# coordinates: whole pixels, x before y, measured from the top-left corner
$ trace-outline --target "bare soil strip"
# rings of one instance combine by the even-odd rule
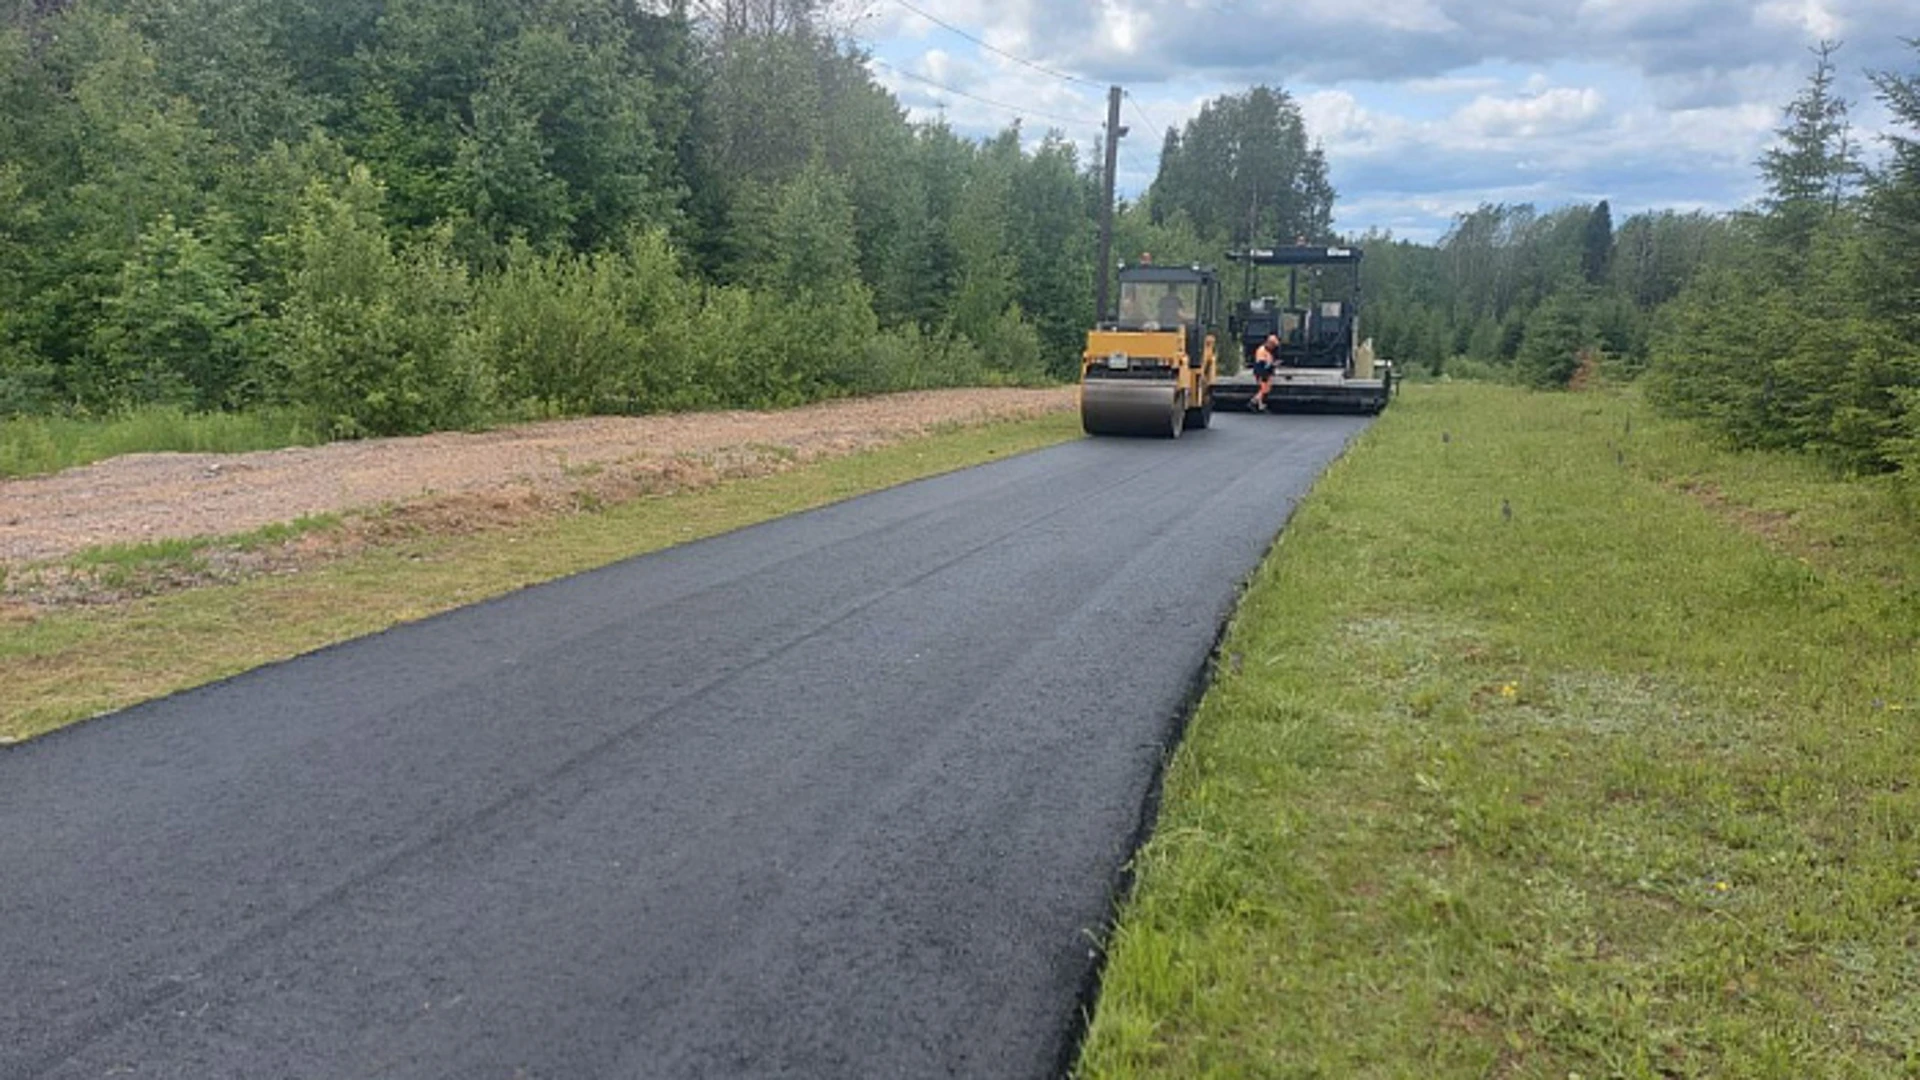
[[[1030,417],[1073,407],[1072,387],[1037,389],[970,389],[918,392],[835,402],[776,412],[737,411],[543,422],[484,432],[370,440],[236,455],[163,453],[130,455],[44,477],[0,480],[0,566],[59,560],[93,547],[243,533],[307,516],[448,499],[500,513],[519,507],[532,515],[610,484],[637,494],[680,471],[726,474],[733,459],[753,459],[753,472],[856,452],[946,427]]]

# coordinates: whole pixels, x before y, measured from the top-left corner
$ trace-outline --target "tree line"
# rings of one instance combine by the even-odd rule
[[[1920,72],[1869,71],[1870,84],[1896,124],[1878,164],[1870,167],[1848,120],[1850,104],[1835,90],[1837,44],[1821,43],[1805,86],[1787,106],[1773,146],[1756,162],[1766,193],[1756,205],[1727,215],[1651,210],[1616,222],[1607,201],[1541,212],[1528,205],[1486,205],[1460,216],[1438,244],[1419,245],[1376,234],[1357,239],[1367,246],[1373,334],[1385,354],[1416,370],[1511,378],[1537,387],[1565,387],[1584,366],[1644,379],[1650,399],[1674,414],[1697,419],[1738,447],[1810,450],[1851,471],[1909,470],[1920,476]]]
[[[1053,135],[1026,146],[1017,128],[978,144],[941,125],[914,125],[805,0],[715,0],[696,21],[681,2],[659,7],[604,0],[11,0],[0,28],[0,302],[0,414],[63,411],[96,414],[156,403],[195,409],[299,408],[335,435],[412,432],[505,416],[789,403],[835,393],[1043,376],[1058,369],[1066,328],[1085,323],[1093,188],[1071,145]]]
[[[335,436],[414,432],[514,416],[786,404],[838,393],[1070,376],[1090,320],[1100,176],[1060,132],[1035,137],[1014,122],[992,139],[968,140],[943,123],[913,123],[812,0],[499,0],[0,0],[0,416],[57,412],[92,416],[154,404],[201,410],[297,408]],[[1276,227],[1325,227],[1333,196],[1289,98],[1266,90],[1227,100],[1189,128],[1196,145],[1272,136],[1262,180],[1302,173],[1298,190],[1265,190],[1256,200]],[[1245,195],[1237,188],[1199,193],[1170,226],[1135,215],[1146,229],[1180,228]]]
[[[330,435],[406,433],[521,416],[767,405],[890,389],[1072,377],[1092,308],[1100,154],[1014,124],[981,141],[939,123],[914,123],[812,0],[360,0],[0,0],[0,414],[101,414],[156,404],[197,410],[296,409]],[[1920,75],[1872,72],[1874,90],[1900,126],[1870,169],[1834,85],[1834,47],[1825,45],[1760,169],[1768,197],[1738,214],[1643,211],[1616,222],[1608,202],[1551,209],[1491,204],[1459,216],[1438,244],[1367,233],[1367,332],[1406,370],[1496,375],[1550,388],[1593,366],[1646,378],[1654,400],[1745,445],[1805,447],[1866,470],[1913,465],[1920,412]],[[1287,91],[1263,86],[1219,97],[1161,139],[1159,171],[1150,189],[1118,208],[1115,253],[1212,262],[1236,246],[1334,238],[1328,165]]]

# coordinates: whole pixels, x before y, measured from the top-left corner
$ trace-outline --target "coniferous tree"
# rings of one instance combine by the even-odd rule
[[[1581,262],[1582,275],[1586,283],[1593,286],[1599,286],[1606,278],[1613,254],[1614,236],[1610,206],[1604,198],[1593,208],[1588,217],[1584,232]]]
[[[1852,193],[1860,173],[1857,150],[1852,141],[1847,102],[1836,90],[1833,57],[1840,43],[1824,40],[1814,47],[1815,66],[1802,90],[1785,109],[1785,124],[1776,130],[1777,143],[1762,155],[1759,165],[1768,192],[1761,202],[1765,236],[1774,244],[1797,252],[1806,250],[1817,227]]]
[[[1564,387],[1579,365],[1582,351],[1597,343],[1598,334],[1581,291],[1570,289],[1556,292],[1547,297],[1526,320],[1525,332],[1516,357],[1516,370],[1523,383],[1540,388]]]
[[[1866,202],[1866,217],[1871,228],[1869,245],[1872,258],[1868,283],[1880,315],[1902,325],[1909,340],[1920,344],[1920,65],[1914,73],[1876,72],[1871,75],[1879,97],[1899,127],[1886,135],[1888,160],[1871,176]],[[1920,60],[1920,37],[1907,43]]]
[[[1898,352],[1909,364],[1905,377],[1887,380],[1893,419],[1879,450],[1908,477],[1920,478],[1920,68],[1908,73],[1876,72],[1871,75],[1879,97],[1900,128],[1887,134],[1889,157],[1884,166],[1872,176],[1866,203],[1867,235],[1865,261],[1865,287],[1877,316],[1895,332],[1897,343],[1886,352]],[[1920,59],[1920,37],[1906,42]]]
[[[1073,147],[1057,134],[1049,135],[1034,152],[1021,160],[1010,193],[1010,233],[1019,284],[1017,298],[1021,309],[1034,326],[1055,376],[1077,375],[1079,345],[1094,316],[1089,286],[1093,273],[1092,235],[1085,226],[1087,194]]]

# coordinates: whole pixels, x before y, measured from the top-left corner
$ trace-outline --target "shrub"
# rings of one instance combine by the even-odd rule
[[[100,322],[94,328],[93,341],[98,357],[94,398],[99,404],[175,404],[201,409],[233,406],[250,397],[246,385],[253,362],[248,331],[254,313],[235,267],[194,230],[177,224],[171,214],[164,214],[138,238],[134,253],[122,267],[115,292],[104,298]]]
[[[0,338],[0,419],[48,412],[55,406],[57,374],[53,366],[44,362],[23,347],[13,345]]]
[[[1018,306],[1014,305],[1002,312],[1000,316],[980,329],[976,343],[984,355],[986,369],[1009,381],[1031,380],[1041,378],[1044,369],[1040,337],[1036,329],[1025,320]]]
[[[732,286],[707,288],[699,295],[685,329],[685,345],[689,359],[685,385],[680,388],[690,406],[754,406],[764,403],[761,368],[769,363],[764,330],[754,295],[747,289]]]
[[[279,326],[291,390],[297,403],[312,410],[328,433],[339,437],[416,433],[475,424],[487,415],[492,398],[489,374],[465,331],[471,289],[464,269],[449,256],[445,230],[402,257],[393,251],[378,215],[380,191],[363,166],[355,168],[339,194],[317,184],[310,188],[290,242],[296,257]]]
[[[756,292],[752,306],[759,320],[734,329],[742,354],[737,376],[748,403],[757,407],[789,406],[818,398],[855,392],[859,385],[867,347],[879,332],[866,287],[850,280],[836,287],[810,289],[777,298]]]
[[[1496,383],[1506,383],[1512,380],[1513,372],[1509,366],[1490,362],[1471,355],[1461,355],[1451,358],[1445,366],[1443,376],[1447,379]]]
[[[639,337],[625,319],[623,269],[616,259],[536,255],[521,242],[512,247],[505,270],[480,286],[473,316],[472,348],[495,374],[501,394],[509,401],[534,404],[542,412],[577,415],[627,405],[641,360]]]
[[[979,347],[965,337],[947,329],[926,332],[913,323],[879,333],[866,347],[860,382],[852,388],[861,393],[926,389],[979,384],[987,374],[984,357]]]
[[[679,410],[713,405],[723,399],[715,382],[723,376],[713,365],[731,363],[730,347],[739,345],[750,327],[743,309],[731,335],[720,334],[721,347],[708,354],[703,320],[720,314],[703,315],[699,288],[689,279],[682,257],[662,229],[632,232],[618,257],[619,277],[618,289],[622,313],[636,339],[636,367],[627,373],[622,384],[631,411]],[[722,300],[722,309],[734,301]]]

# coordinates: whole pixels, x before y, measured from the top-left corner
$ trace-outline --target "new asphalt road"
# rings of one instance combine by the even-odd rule
[[[1355,418],[1230,416],[1179,441],[1086,440],[902,487],[538,587],[107,717],[0,753],[0,1077],[458,1078],[1047,1076],[1063,1064],[1118,880],[1163,754],[1234,596],[1314,478],[1365,423]]]

